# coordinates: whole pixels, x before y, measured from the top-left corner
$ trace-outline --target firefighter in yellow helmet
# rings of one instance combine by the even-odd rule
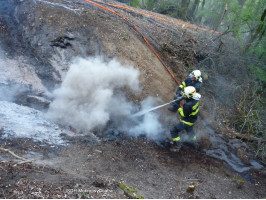
[[[194,132],[193,127],[197,119],[198,114],[199,110],[199,101],[201,97],[201,95],[195,91],[197,90],[192,86],[189,86],[184,89],[184,93],[183,94],[186,101],[184,105],[182,106],[178,101],[177,107],[179,113],[181,117],[180,122],[180,123],[173,127],[170,131],[173,143],[174,142],[181,142],[182,140],[179,134],[182,130],[186,130],[190,140],[194,141],[196,140],[196,136]]]
[[[187,79],[181,83],[177,89],[175,99],[179,97],[182,93],[186,87],[191,86],[193,86],[196,90],[196,91],[198,94],[200,90],[200,86],[202,82],[201,74],[200,70],[195,70],[193,71],[192,71]],[[170,105],[172,106],[167,109],[172,112],[176,112],[178,108],[178,104],[175,102],[174,102]]]

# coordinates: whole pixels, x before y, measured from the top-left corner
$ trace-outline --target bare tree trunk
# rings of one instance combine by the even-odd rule
[[[202,1],[201,10],[203,10],[205,5],[205,0]],[[197,20],[200,24],[202,20],[202,15],[200,16],[199,17]]]
[[[202,8],[200,9],[204,9],[205,4],[205,0],[203,0],[202,4]]]
[[[263,36],[265,33],[266,29],[263,29],[262,34],[261,32],[260,36],[258,40],[261,41]]]
[[[190,2],[190,0],[182,0],[181,7],[181,18],[184,20],[188,19],[186,18],[187,16],[188,9]]]
[[[250,47],[251,45],[258,36],[259,38],[260,33],[263,34],[264,34],[265,29],[264,26],[264,21],[266,14],[266,9],[264,9],[264,13],[263,11],[260,21],[260,23],[255,32],[251,37],[249,41],[245,47],[242,52],[243,53],[247,52],[247,51]]]
[[[217,23],[216,28],[215,26],[214,31],[216,31],[221,23],[228,9],[228,7],[227,3],[226,3],[224,12],[222,14],[218,22]]]
[[[196,12],[197,9],[199,5],[200,1],[201,0],[194,0],[194,2],[189,14],[189,18],[190,20],[194,20],[194,19]]]

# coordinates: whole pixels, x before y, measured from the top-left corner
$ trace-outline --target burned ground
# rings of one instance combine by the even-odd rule
[[[144,139],[135,139],[125,138],[122,140],[117,140],[90,147],[79,142],[70,148],[63,147],[58,155],[48,155],[49,159],[38,160],[38,165],[26,164],[14,166],[14,162],[1,162],[2,197],[19,198],[36,198],[40,197],[51,198],[89,198],[127,198],[119,188],[120,182],[125,182],[135,189],[146,198],[261,198],[262,192],[264,187],[261,183],[265,177],[257,171],[252,172],[258,178],[247,181],[225,167],[221,161],[209,157],[196,151],[189,146],[185,146],[179,154],[174,153]],[[196,183],[196,190],[191,194],[186,192],[187,187],[192,183]]]
[[[1,152],[0,157],[1,190],[0,197],[7,198],[128,198],[119,186],[122,181],[131,186],[146,198],[261,198],[265,196],[265,168],[258,169],[249,163],[254,157],[247,144],[235,139],[234,131],[226,126],[221,115],[217,115],[218,111],[224,109],[214,93],[216,88],[210,88],[215,81],[210,78],[203,87],[202,113],[195,130],[200,134],[205,133],[201,140],[199,149],[195,149],[188,145],[184,145],[179,153],[171,152],[155,143],[144,138],[134,138],[123,136],[104,139],[100,130],[95,130],[93,134],[77,132],[74,127],[59,127],[62,131],[62,137],[68,141],[67,146],[53,145],[43,142],[38,142],[23,138],[1,138],[1,147],[9,149],[17,154],[34,161],[32,163],[18,164],[10,154]],[[142,93],[137,95],[125,89],[127,97],[137,104],[147,96],[159,97],[164,101],[168,102],[172,99],[177,86],[175,82],[137,32],[121,18],[101,8],[82,0],[75,1],[55,0],[9,1],[8,9],[2,6],[6,1],[1,0],[0,28],[2,57],[9,63],[9,68],[0,68],[6,79],[0,79],[2,88],[12,85],[23,89],[15,89],[17,95],[9,101],[44,111],[52,100],[50,93],[61,84],[69,68],[69,62],[74,57],[104,56],[106,60],[116,58],[123,64],[135,66],[141,72],[140,79],[143,88]],[[203,33],[197,30],[163,21],[127,10],[106,5],[114,1],[101,1],[100,4],[112,9],[130,21],[133,25],[137,26],[179,81],[183,80],[191,69],[195,68],[208,54],[211,49],[201,47],[204,42],[208,43],[208,33]],[[238,155],[250,170],[243,174],[235,172],[229,164],[218,159],[223,156],[216,153],[218,160],[209,156],[213,140],[216,136],[225,144],[231,145],[237,148]],[[170,121],[165,122],[165,126],[169,128],[177,122],[176,114],[169,114],[164,107],[164,114],[169,117]],[[187,193],[186,188],[194,182],[196,186],[194,193]],[[212,64],[202,67],[206,75],[211,70]],[[152,13],[170,21],[180,22],[176,19]],[[4,129],[0,123],[0,136],[4,135]],[[72,132],[73,137],[67,133]],[[135,9],[142,12],[150,12]]]

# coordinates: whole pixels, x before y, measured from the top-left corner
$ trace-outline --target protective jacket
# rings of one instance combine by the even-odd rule
[[[197,117],[199,110],[199,100],[196,100],[192,98],[193,99],[187,99],[185,105],[184,103],[183,108],[180,104],[178,110],[181,117],[180,121],[187,125],[192,126],[194,125],[197,119]]]
[[[179,92],[185,89],[184,88],[188,86],[192,86],[195,87],[197,94],[200,90],[200,86],[201,82],[197,81],[193,81],[190,77],[188,78],[180,84],[178,88],[177,89],[176,94],[177,94],[181,93]]]

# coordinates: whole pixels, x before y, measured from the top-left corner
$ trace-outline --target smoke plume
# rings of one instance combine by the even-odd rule
[[[108,122],[112,122],[112,127],[126,134],[133,136],[145,135],[150,139],[158,139],[160,134],[163,132],[163,127],[159,121],[159,116],[155,113],[149,113],[139,118],[131,118],[132,114],[139,111],[156,105],[156,99],[150,97],[146,99],[138,106],[127,99],[124,91],[130,90],[134,92],[140,92],[141,90],[138,78],[139,74],[139,71],[130,66],[122,66],[118,61],[114,60],[106,62],[101,57],[89,58],[88,59],[78,58],[73,61],[67,74],[62,83],[61,87],[54,91],[55,100],[51,103],[47,116],[64,125],[69,125],[81,131],[93,131],[93,130],[106,127]]]

